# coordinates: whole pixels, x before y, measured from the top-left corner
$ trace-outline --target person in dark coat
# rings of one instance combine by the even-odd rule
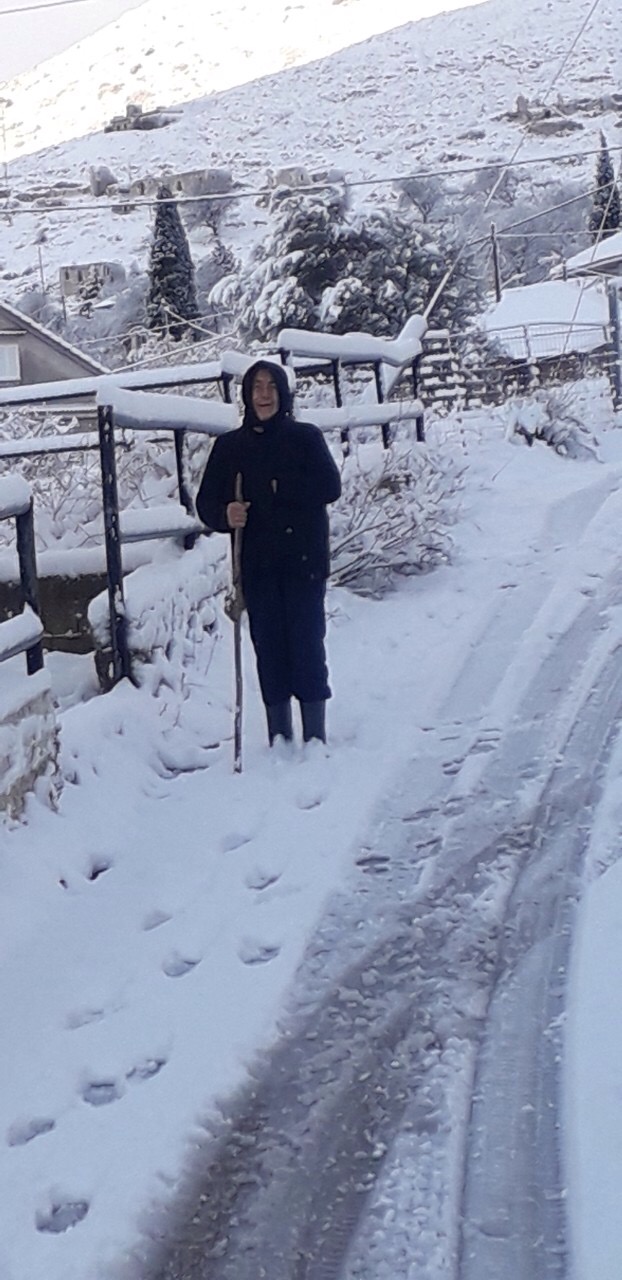
[[[292,415],[292,396],[285,368],[274,362],[260,359],[247,370],[242,383],[244,414],[242,428],[215,438],[197,496],[197,515],[209,529],[224,532],[242,529],[241,577],[262,697],[266,708],[270,744],[278,735],[289,741],[293,737],[291,697],[299,700],[304,740],[325,739],[325,703],[331,695],[325,653],[325,593],[329,567],[329,534],[327,506],[341,495],[340,473],[320,430],[310,423],[296,421]],[[236,476],[241,475],[243,501],[235,501]]]

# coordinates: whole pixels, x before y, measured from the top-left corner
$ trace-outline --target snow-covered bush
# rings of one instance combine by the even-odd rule
[[[340,193],[331,191],[304,195],[286,191],[276,206],[272,230],[256,251],[249,272],[223,280],[210,300],[216,306],[226,304],[237,312],[239,334],[246,340],[271,341],[282,327],[322,328],[337,333],[360,330],[374,334],[392,336],[400,330],[409,315],[423,311],[456,254],[456,246],[437,225],[433,230],[416,216],[404,217],[392,206],[363,210],[351,216],[346,213]],[[469,255],[462,255],[436,306],[434,320],[436,327],[459,327],[479,308],[480,284],[471,273]]]
[[[575,388],[567,387],[562,389],[542,390],[527,398],[516,399],[508,404],[507,439],[522,438],[531,446],[535,440],[541,440],[562,456],[574,459],[592,459],[596,457],[596,442],[591,432],[582,419],[576,407]]]
[[[400,577],[428,571],[449,558],[451,547],[450,525],[453,521],[457,493],[461,482],[459,469],[448,455],[443,456],[428,445],[411,442],[395,443],[386,451],[378,441],[355,446],[342,465],[342,498],[331,509],[331,537],[332,581],[362,594],[378,596],[391,589]]]

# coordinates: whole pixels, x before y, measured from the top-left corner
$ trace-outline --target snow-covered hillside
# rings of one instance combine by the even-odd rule
[[[575,114],[576,131],[544,137],[526,134],[516,121],[505,118],[521,93],[527,98],[604,96],[619,88],[614,0],[601,0],[597,15],[582,29],[591,7],[587,0],[528,0],[519,8],[510,0],[490,0],[413,22],[408,0],[389,0],[382,8],[366,0],[249,7],[240,2],[209,9],[197,0],[174,13],[163,0],[149,0],[116,24],[6,87],[12,104],[5,112],[10,191],[16,195],[67,182],[76,184],[76,193],[65,207],[52,212],[35,200],[11,200],[11,220],[3,227],[0,278],[5,295],[16,302],[24,288],[39,284],[39,253],[47,286],[55,290],[59,266],[72,262],[110,259],[145,269],[152,216],[144,206],[127,215],[114,214],[106,197],[96,202],[87,189],[89,164],[107,164],[119,180],[213,165],[229,167],[236,182],[253,190],[264,185],[268,168],[294,163],[314,168],[337,164],[355,184],[353,199],[385,200],[392,189],[388,177],[436,169],[459,190],[461,171],[493,161],[515,162],[526,193],[542,198],[553,179],[590,180],[595,159],[579,157],[597,147],[599,128],[607,130],[611,147],[619,140],[617,111]],[[184,104],[180,121],[152,132],[103,133],[110,114],[123,112],[128,99],[148,106]],[[235,253],[251,245],[264,225],[265,215],[249,197],[234,202],[222,234]],[[196,265],[205,250],[205,229],[191,235]],[[560,155],[555,165],[544,158]]]

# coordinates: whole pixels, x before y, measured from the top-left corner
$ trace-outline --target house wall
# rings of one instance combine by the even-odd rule
[[[59,346],[48,344],[44,336],[28,332],[19,328],[18,322],[12,317],[3,315],[0,309],[0,344],[14,345],[18,343],[20,354],[20,384],[28,384],[72,378],[84,377],[88,371],[84,362]]]

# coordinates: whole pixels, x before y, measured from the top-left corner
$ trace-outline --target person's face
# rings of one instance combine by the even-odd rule
[[[271,373],[267,370],[260,369],[255,375],[252,386],[251,399],[253,409],[258,420],[263,421],[269,419],[279,411],[279,397],[277,387]]]

